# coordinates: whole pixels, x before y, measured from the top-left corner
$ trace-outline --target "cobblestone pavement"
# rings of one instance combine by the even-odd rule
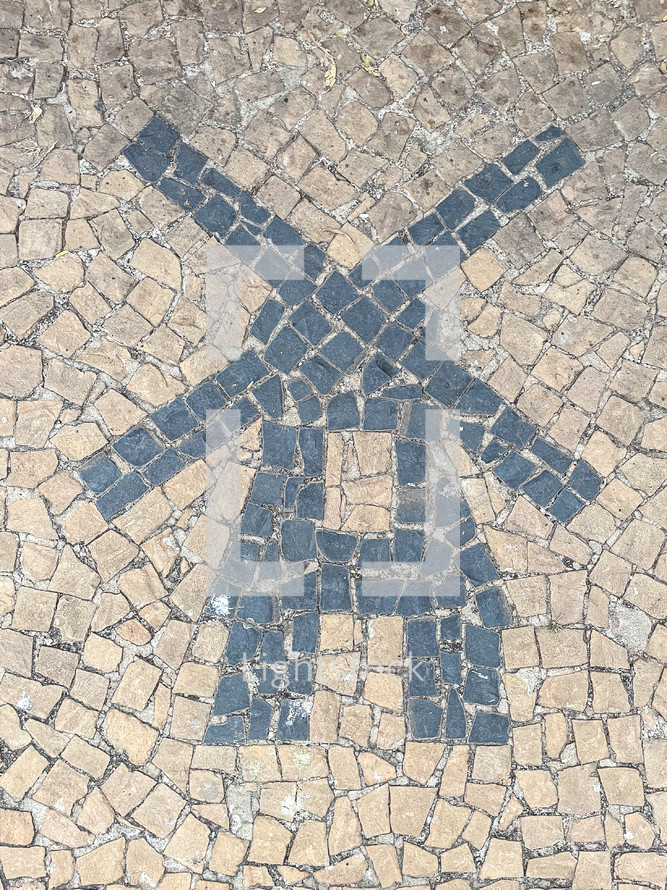
[[[612,890],[665,887],[667,879],[667,296],[663,241],[667,227],[667,5],[657,0],[627,2],[344,0],[317,5],[295,0],[142,0],[5,0],[0,6],[0,616],[0,874],[4,887],[47,888],[123,885],[174,890],[304,886]],[[460,267],[458,354],[432,355],[431,294]],[[428,476],[434,438],[458,472],[455,490]],[[271,579],[288,564],[302,589]],[[374,587],[368,574],[378,565],[394,577]],[[269,581],[269,593],[245,598],[243,590]],[[461,572],[438,573],[444,554]],[[241,428],[229,433],[230,408]]]

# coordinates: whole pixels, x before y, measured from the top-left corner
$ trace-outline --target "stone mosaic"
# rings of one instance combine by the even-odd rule
[[[182,890],[323,886],[363,888],[661,890],[667,881],[667,561],[666,530],[667,283],[665,279],[667,35],[664,2],[342,0],[329,2],[6,0],[0,12],[0,873],[7,890],[122,886]],[[449,589],[378,597],[363,593],[368,571],[386,560],[396,572],[426,566],[433,541],[424,505],[428,409],[456,411],[458,483],[440,530],[460,563],[461,580]],[[208,512],[216,490],[208,470],[221,412],[241,409],[236,472],[244,493],[211,537]],[[460,348],[455,356],[431,357],[428,279],[450,266],[451,249],[461,257]],[[212,248],[251,269],[239,292],[233,354],[207,330]],[[294,567],[305,556],[304,591],[235,599],[233,574],[247,568],[269,575],[280,554]],[[371,264],[382,245],[431,261],[427,275],[394,276]],[[287,275],[296,245],[305,259],[305,274]],[[247,562],[228,560],[235,527]],[[210,568],[228,580],[211,590]]]

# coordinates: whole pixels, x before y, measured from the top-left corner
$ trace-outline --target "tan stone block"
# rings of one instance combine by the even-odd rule
[[[189,645],[193,628],[186,622],[173,620],[166,623],[155,646],[155,655],[172,668],[177,669],[181,664]]]
[[[338,718],[340,703],[340,697],[333,693],[320,690],[315,693],[310,718],[310,741],[315,742],[333,742],[338,740]]]
[[[412,742],[406,742],[403,763],[403,773],[409,778],[423,785],[427,783],[442,758],[445,748],[444,744],[440,743]]]
[[[390,818],[392,830],[396,833],[416,837],[420,835],[435,797],[435,789],[419,788],[408,786],[390,786]]]
[[[599,769],[600,778],[609,804],[627,806],[644,806],[644,795],[641,775],[637,769],[626,767],[613,767],[609,768]]]
[[[380,717],[380,722],[378,730],[377,744],[379,748],[392,749],[402,744],[405,737],[405,720],[403,717],[383,712]]]
[[[355,849],[361,845],[362,841],[360,824],[349,800],[343,796],[334,801],[333,821],[329,830],[328,840],[329,852],[332,856]]]
[[[0,812],[0,845],[20,846],[23,847],[30,845],[34,839],[35,831],[32,815],[28,812],[3,809]]]
[[[569,709],[582,712],[586,706],[588,695],[588,674],[585,670],[548,677],[543,683],[538,696],[538,702],[545,707],[560,709]]]
[[[382,785],[358,798],[357,808],[365,838],[369,838],[389,833],[390,829],[389,818],[389,791],[387,785]]]
[[[469,747],[465,745],[454,745],[450,751],[443,770],[439,793],[439,797],[460,797],[464,795],[468,773]]]
[[[389,844],[378,844],[365,847],[370,858],[376,875],[380,883],[381,887],[385,888],[401,881],[401,873],[396,852],[395,847]]]
[[[364,687],[364,698],[372,703],[389,710],[398,711],[403,710],[403,691],[401,679],[396,675],[369,672]]]
[[[326,825],[322,822],[309,821],[303,823],[298,829],[290,853],[289,862],[294,865],[327,866],[329,861]],[[291,835],[280,825],[282,832],[286,832],[286,844]],[[286,853],[283,849],[283,858]],[[250,854],[252,859],[252,847]]]
[[[629,525],[612,547],[615,554],[645,569],[649,569],[653,564],[661,549],[665,539],[664,533],[655,526],[641,520],[635,519]]]
[[[214,871],[224,875],[235,876],[248,847],[248,842],[228,832],[219,832],[212,850],[210,861],[210,868]]]
[[[350,739],[357,745],[361,747],[367,747],[369,743],[369,739],[373,721],[372,711],[370,707],[366,705],[344,705],[343,708],[339,731],[341,737]]]
[[[610,854],[606,851],[594,852],[580,851],[572,886],[572,890],[610,890],[612,885],[610,861]]]
[[[663,885],[667,879],[667,855],[656,852],[651,853],[647,852],[641,853],[628,852],[620,854],[616,859],[614,864],[616,879],[634,882],[649,883],[659,886]]]
[[[610,719],[606,722],[611,746],[615,754],[615,758],[618,762],[641,763],[644,758],[642,750],[641,729],[641,721],[638,715]]]
[[[471,844],[477,851],[485,845],[492,823],[491,817],[479,812],[474,812],[470,821],[463,833],[462,839]]]
[[[368,665],[377,665],[388,666],[398,662],[401,658],[403,649],[403,620],[399,617],[382,617],[369,620],[368,641]]]
[[[19,532],[32,535],[43,540],[55,540],[55,532],[43,501],[38,498],[22,498],[21,500],[11,501],[7,504],[7,522],[6,529],[10,531]]]
[[[205,734],[212,706],[203,702],[199,702],[180,696],[173,696],[173,713],[170,733],[173,737],[190,741],[201,741]]]
[[[63,687],[34,681],[5,672],[0,685],[0,699],[16,708],[28,697],[32,705],[31,716],[40,719],[46,719],[50,714],[60,699],[63,693]]]
[[[0,787],[6,792],[8,796],[16,801],[20,801],[41,775],[48,764],[46,760],[34,747],[30,746],[8,767],[0,778]]]
[[[110,759],[109,754],[75,736],[71,740],[63,751],[62,758],[68,763],[87,773],[92,777],[101,778],[105,771],[109,763]]]
[[[144,886],[147,881],[155,887],[164,873],[163,857],[141,837],[130,841],[127,848],[126,865],[126,870],[130,884],[136,886]]]
[[[609,752],[602,722],[598,720],[574,720],[572,725],[576,744],[577,755],[581,763],[595,762],[609,758]]]
[[[573,819],[568,830],[568,840],[573,843],[582,844],[594,843],[605,844],[605,835],[600,816],[593,816],[586,818]]]
[[[600,794],[595,765],[586,765],[578,767],[572,767],[564,769],[558,775],[558,812],[573,815],[588,815],[600,812]]]
[[[546,578],[542,576],[531,576],[520,580],[508,579],[507,585],[508,593],[517,610],[519,615],[526,617],[545,614],[547,610],[547,597]]]
[[[513,731],[514,741],[514,757],[517,763],[523,766],[539,766],[542,762],[542,748],[541,727],[538,723],[526,726],[516,726]]]
[[[357,677],[359,669],[360,657],[359,653],[354,652],[344,653],[332,655],[323,655],[319,658],[316,675],[316,681],[343,695],[353,695],[356,689]]]
[[[115,525],[125,534],[138,544],[150,537],[157,529],[165,523],[172,513],[172,507],[158,488],[148,492],[127,510],[113,520]]]
[[[128,666],[124,672],[113,696],[112,703],[139,711],[143,711],[155,689],[161,675],[160,669],[142,659],[136,658]]]
[[[189,773],[189,788],[190,796],[196,800],[203,801],[213,804],[220,803],[224,796],[224,789],[222,778],[216,773],[206,770],[193,770]]]
[[[517,770],[516,775],[518,783],[527,804],[531,809],[541,809],[552,806],[556,803],[557,799],[556,787],[550,773],[546,770]]]
[[[334,797],[327,780],[323,779],[316,779],[307,781],[301,784],[297,794],[297,808],[317,816],[321,817],[325,816]]]
[[[87,846],[94,840],[93,835],[85,831],[80,830],[71,820],[54,810],[48,810],[43,818],[39,833],[56,844],[60,844],[74,848]]]
[[[442,854],[440,858],[440,868],[441,872],[450,873],[473,874],[477,871],[469,844],[462,844]]]
[[[651,848],[656,837],[656,833],[651,825],[648,821],[641,813],[636,812],[626,813],[625,822],[625,835],[627,840],[634,846],[647,850]]]
[[[413,844],[405,843],[403,850],[403,874],[407,877],[431,877],[438,872],[438,860],[437,856]]]
[[[529,878],[565,880],[571,880],[573,876],[577,861],[570,852],[563,852],[552,855],[537,858],[533,858],[528,861],[526,873]]]
[[[523,869],[521,843],[492,838],[480,873],[481,879],[523,877],[524,873]]]
[[[353,646],[353,617],[348,615],[325,614],[321,616],[321,631],[320,650],[350,650]]]
[[[475,750],[472,779],[477,781],[509,784],[510,773],[511,753],[510,746],[478,746]]]
[[[165,856],[173,859],[198,874],[202,873],[209,840],[209,830],[207,826],[192,815],[188,815],[174,833],[164,852]]]
[[[260,795],[260,812],[283,821],[292,822],[296,811],[296,803],[297,787],[296,783],[280,782],[272,782],[262,785]]]
[[[471,812],[468,807],[460,806],[454,806],[445,800],[439,798],[436,803],[427,838],[427,845],[435,847],[440,847],[445,849],[452,847],[468,822]]]
[[[615,674],[591,671],[591,679],[593,690],[593,710],[597,713],[627,713],[630,709],[627,693],[619,675]]]
[[[361,475],[368,476],[385,473],[391,468],[391,455],[392,437],[390,433],[374,432],[354,432],[353,438]],[[336,474],[332,474],[331,481],[327,481],[328,485],[337,484],[334,480]]]
[[[474,287],[481,291],[485,291],[495,283],[503,274],[505,270],[503,266],[491,251],[485,248],[481,248],[462,263],[462,268],[464,273]]]
[[[245,746],[239,750],[240,764],[244,780],[251,782],[267,782],[276,781],[281,778],[277,760],[275,748],[269,746],[255,745]]]
[[[107,714],[104,723],[104,733],[109,742],[120,752],[125,754],[133,764],[141,765],[147,761],[157,738],[157,732],[141,721],[116,709],[112,709]]]
[[[340,789],[353,790],[361,788],[358,767],[353,748],[336,745],[330,747],[328,754],[330,770],[333,776],[336,787]]]
[[[123,861],[126,843],[125,838],[121,838],[96,848],[92,851],[78,858],[76,864],[81,881],[83,885],[102,884],[110,884],[120,879],[123,874]]]
[[[133,819],[151,833],[162,839],[168,836],[173,830],[185,803],[183,799],[165,784],[158,783],[147,795],[133,815]]]
[[[278,745],[278,753],[283,779],[290,781],[296,781],[306,779],[324,778],[329,775],[325,751],[319,747],[294,745]]]
[[[506,670],[515,670],[526,667],[539,666],[539,657],[533,627],[505,629],[502,633],[503,652]]]
[[[564,839],[563,826],[563,819],[559,816],[544,815],[546,816],[527,816],[520,819],[521,832],[524,844],[531,850],[554,846]]]
[[[52,850],[50,854],[49,885],[50,888],[63,886],[73,879],[74,873],[74,858],[72,853],[68,850]]]
[[[23,877],[32,877],[37,878],[46,877],[45,847],[35,846],[36,847],[22,848],[0,847],[0,860],[6,879],[10,880]],[[42,886],[37,884],[28,884],[24,883],[23,886],[36,888]]]

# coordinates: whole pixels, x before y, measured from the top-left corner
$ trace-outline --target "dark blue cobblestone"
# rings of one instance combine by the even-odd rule
[[[137,137],[143,144],[156,151],[164,154],[168,153],[179,137],[178,132],[159,117],[155,115],[144,128],[139,133]]]
[[[502,413],[491,429],[494,434],[507,442],[513,443],[520,448],[525,448],[536,434],[536,427],[522,420],[514,410],[508,407]]]
[[[126,461],[136,467],[144,466],[161,452],[162,448],[150,434],[143,427],[135,427],[114,443],[114,450]]]
[[[414,242],[420,245],[426,245],[432,241],[443,231],[443,227],[442,223],[435,214],[430,214],[411,226],[408,231]]]
[[[176,155],[176,163],[174,175],[178,178],[190,183],[196,182],[203,168],[206,161],[205,157],[185,143],[180,143]]]
[[[280,330],[265,352],[265,359],[271,365],[284,373],[290,373],[307,352],[307,345],[298,334],[288,326]]]
[[[151,485],[160,485],[178,473],[185,465],[183,461],[173,448],[166,451],[142,470],[143,475]]]
[[[485,627],[505,627],[509,625],[510,621],[510,615],[506,607],[501,591],[496,587],[492,587],[478,593],[475,598],[482,621]]]
[[[456,229],[470,214],[474,208],[475,203],[474,199],[470,193],[462,189],[455,190],[435,207],[437,211],[447,227],[451,230]]]
[[[163,155],[152,150],[141,144],[134,143],[128,146],[123,152],[125,156],[145,180],[149,182],[157,182],[167,168],[168,164],[167,158]]]
[[[315,355],[314,357],[305,361],[301,367],[301,371],[310,381],[321,394],[326,395],[331,391],[341,377],[341,372],[319,355]]]
[[[176,399],[151,415],[151,419],[166,437],[172,441],[179,438],[197,426],[197,419],[189,409],[182,399]]]
[[[370,343],[378,333],[384,323],[385,317],[372,301],[366,297],[362,297],[359,301],[354,304],[343,313],[342,317],[347,326],[366,343]]]
[[[498,197],[509,189],[512,184],[512,180],[494,163],[489,163],[482,170],[465,180],[465,184],[468,189],[486,202],[491,203],[495,201]]]
[[[269,415],[275,419],[279,419],[283,413],[283,396],[281,380],[278,375],[274,375],[264,382],[253,389],[253,395]]]
[[[592,500],[596,498],[602,485],[602,478],[584,461],[578,461],[568,480],[568,486],[584,498],[588,500]]]
[[[435,703],[427,699],[415,698],[410,701],[409,713],[410,725],[413,736],[417,739],[435,739],[440,737],[442,720],[442,708]]]
[[[214,169],[208,169],[201,178],[202,183],[232,198],[236,198],[241,194],[241,190],[228,178]]]
[[[470,742],[474,744],[493,745],[507,745],[509,738],[509,719],[506,715],[487,713],[478,713],[475,716],[470,734]]]
[[[492,562],[484,545],[480,544],[476,544],[461,551],[460,558],[460,566],[463,573],[471,582],[475,586],[480,586],[484,584],[498,579],[498,574]]]
[[[317,420],[322,414],[321,406],[317,397],[313,396],[312,397],[299,403],[297,407],[300,419],[302,424],[310,424]]]
[[[468,661],[473,664],[489,667],[500,667],[500,636],[496,632],[468,624],[465,631],[465,654]]]
[[[331,327],[322,314],[309,302],[305,302],[296,310],[291,315],[289,320],[293,327],[309,341],[313,345],[319,344],[324,337],[330,332]]]
[[[263,421],[263,465],[268,466],[280,467],[286,469],[292,469],[294,465],[294,454],[297,437],[297,430],[292,427],[283,426],[269,421]]]
[[[525,140],[504,158],[504,164],[510,172],[516,175],[522,171],[539,153],[539,148],[529,140]]]
[[[323,563],[321,573],[320,607],[322,612],[343,611],[349,611],[351,607],[349,572],[346,566]]]
[[[543,440],[538,438],[533,443],[531,447],[531,452],[538,457],[559,473],[564,474],[568,469],[572,462],[571,458],[566,455]]]
[[[257,318],[251,328],[251,334],[263,343],[267,344],[275,328],[278,324],[284,312],[284,306],[276,300],[267,300],[264,304]]]
[[[230,204],[219,196],[214,196],[195,212],[194,219],[210,232],[223,236],[227,234],[236,220],[236,212]]]
[[[355,397],[352,392],[347,392],[338,394],[331,399],[328,406],[327,413],[328,426],[331,431],[337,431],[347,429],[358,429],[360,424],[360,417]]]
[[[584,165],[584,161],[578,149],[572,140],[566,138],[552,151],[536,163],[536,168],[543,178],[547,188],[551,188],[567,176],[573,173]]]
[[[387,431],[396,429],[398,418],[398,407],[396,402],[388,399],[368,399],[364,405],[364,430],[379,431]]]
[[[565,490],[558,496],[549,510],[550,514],[563,523],[567,522],[581,509],[585,506],[585,503],[572,492]]]
[[[499,221],[490,210],[486,210],[456,231],[470,253],[473,252],[493,236],[500,227]]]
[[[511,452],[494,470],[495,474],[506,484],[511,488],[518,489],[528,478],[532,473],[535,468],[532,463],[515,452]]]
[[[227,395],[231,397],[235,396],[246,390],[250,384],[256,382],[269,374],[268,369],[252,350],[247,350],[239,358],[218,374],[217,380]]]
[[[157,189],[168,198],[180,206],[187,211],[192,210],[200,205],[204,198],[203,193],[199,190],[171,178],[167,177],[160,180],[157,185]]]
[[[457,405],[457,410],[464,414],[474,414],[490,416],[494,415],[502,403],[502,400],[494,390],[481,380],[475,379],[472,384],[461,398]]]
[[[346,331],[341,331],[332,338],[321,350],[321,354],[338,369],[342,371],[348,371],[364,350]]]
[[[225,404],[226,400],[218,388],[212,382],[207,381],[191,392],[186,398],[186,402],[199,420],[206,420],[207,412],[222,408]]]
[[[542,193],[542,189],[538,183],[534,178],[529,176],[517,183],[496,200],[496,205],[502,213],[509,214],[519,210],[524,209],[534,202]]]
[[[452,689],[449,694],[447,704],[445,730],[445,737],[449,739],[463,739],[466,735],[466,722],[462,704],[456,691]]]
[[[535,477],[524,484],[523,490],[533,501],[541,506],[547,506],[555,497],[562,488],[562,483],[558,478],[548,471],[543,471]]]
[[[318,549],[326,559],[332,562],[337,562],[346,563],[351,557],[356,547],[356,538],[352,535],[339,532],[330,531],[323,529],[318,529],[316,536]]]
[[[79,474],[88,487],[93,493],[98,494],[106,490],[115,482],[119,479],[121,474],[117,466],[107,456],[103,456],[87,464],[79,470]]]

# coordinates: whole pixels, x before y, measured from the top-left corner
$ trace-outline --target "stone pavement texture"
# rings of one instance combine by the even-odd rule
[[[623,3],[377,0],[216,2],[67,0],[6,0],[0,7],[0,471],[0,877],[7,888],[130,886],[179,890],[301,886],[613,890],[666,887],[667,875],[667,287],[663,246],[667,223],[667,5],[656,0]],[[461,563],[453,584],[405,585],[387,597],[364,595],[361,573],[375,562],[427,567],[433,541],[426,519],[426,417],[437,407],[460,413],[455,519],[438,539]],[[460,254],[460,357],[431,360],[425,316],[430,279],[450,270],[452,250]],[[222,485],[236,472],[243,495],[211,536],[217,413],[240,411],[240,452],[222,457]],[[222,257],[238,287],[234,356],[207,332],[212,256]],[[305,568],[304,595],[237,596],[246,572],[268,571],[278,557]],[[372,261],[383,243],[427,268],[395,280]],[[301,257],[303,274],[289,275],[290,250]],[[237,534],[242,559],[229,558]]]

